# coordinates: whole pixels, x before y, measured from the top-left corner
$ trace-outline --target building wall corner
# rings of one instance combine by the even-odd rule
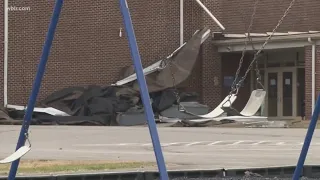
[[[305,118],[306,120],[310,120],[312,116],[312,69],[312,47],[311,45],[309,46],[305,46]],[[319,95],[320,89],[320,47],[318,44],[316,47],[315,72],[315,103]]]

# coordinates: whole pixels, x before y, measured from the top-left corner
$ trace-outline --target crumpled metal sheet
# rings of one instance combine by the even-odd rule
[[[157,92],[180,84],[184,81],[190,76],[193,69],[198,58],[199,52],[200,52],[201,42],[203,36],[208,30],[208,28],[203,28],[203,29],[195,33],[189,41],[179,50],[171,57],[162,61],[163,65],[163,69],[161,70],[145,76],[149,92]],[[119,75],[122,77],[134,72],[133,66],[130,66],[120,71],[125,74]],[[135,91],[140,91],[138,81],[134,81],[132,86]],[[168,62],[172,61],[171,66],[168,63]],[[174,76],[174,82],[172,81]]]

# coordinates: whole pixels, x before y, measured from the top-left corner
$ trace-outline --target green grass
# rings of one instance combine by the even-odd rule
[[[155,163],[147,162],[117,162],[95,161],[61,161],[43,160],[38,161],[21,161],[18,170],[18,174],[40,174],[63,173],[67,173],[84,172],[103,171],[112,170],[129,169],[133,169],[151,167],[155,166]],[[4,165],[0,165],[0,175],[4,175],[8,174],[10,168],[10,164],[6,164]]]

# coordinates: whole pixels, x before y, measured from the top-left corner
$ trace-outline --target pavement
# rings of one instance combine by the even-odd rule
[[[169,164],[168,169],[189,169],[244,168],[276,166],[283,166],[296,165],[300,153],[307,129],[257,128],[201,128],[159,127],[158,130],[166,163]],[[71,126],[30,126],[30,137],[32,145],[32,150],[22,159],[36,159],[41,160],[45,159],[56,160],[108,160],[113,161],[117,160],[150,161],[156,162],[149,134],[148,127],[123,127]],[[0,127],[0,158],[4,158],[14,151],[21,126],[8,126],[4,125]],[[320,132],[316,130],[314,134],[312,143],[305,164],[312,165],[320,164],[320,157],[317,153],[320,149]]]

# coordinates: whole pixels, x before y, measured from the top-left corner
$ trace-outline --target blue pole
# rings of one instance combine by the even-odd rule
[[[301,175],[301,174],[304,164],[310,145],[313,135],[317,122],[320,111],[320,94],[319,94],[314,111],[312,117],[304,142],[296,168],[294,172],[293,179],[294,180],[299,180]]]
[[[135,69],[136,75],[137,73],[137,78],[144,107],[145,113],[148,123],[149,131],[153,145],[156,158],[161,180],[169,180],[168,175],[162,151],[158,134],[153,111],[152,109],[148,90],[144,75],[137,43],[131,19],[130,14],[126,0],[120,0],[120,7],[123,18],[123,22],[124,22],[128,40],[129,42],[130,50]]]
[[[48,31],[45,43],[43,49],[41,58],[39,63],[38,68],[35,79],[33,84],[32,91],[30,95],[24,119],[21,129],[16,149],[17,150],[25,144],[26,139],[25,135],[28,131],[33,112],[37,97],[40,89],[41,83],[45,70],[46,65],[52,44],[53,39],[54,35],[58,22],[63,3],[63,0],[56,0],[56,2],[51,20]],[[9,180],[13,180],[15,179],[20,160],[20,158],[12,163],[8,178]]]

